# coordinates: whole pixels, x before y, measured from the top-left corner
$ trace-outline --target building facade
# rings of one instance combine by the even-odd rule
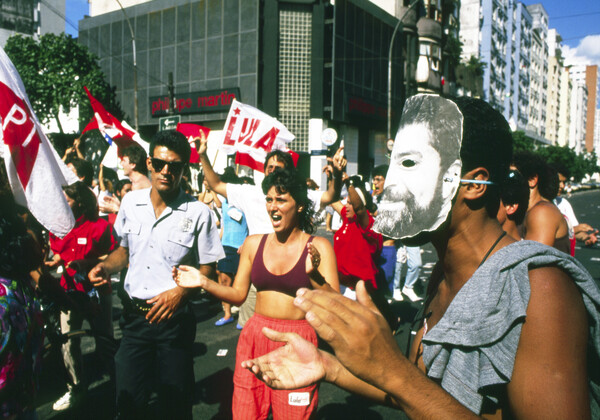
[[[392,33],[398,20],[367,0],[336,0],[335,6],[326,1],[307,2],[267,0],[154,0],[128,6],[123,2],[124,10],[115,9],[79,21],[79,41],[100,57],[99,64],[116,90],[117,98],[131,123],[134,112],[134,98],[138,98],[138,119],[141,135],[148,137],[157,129],[159,117],[172,113],[180,116],[182,122],[196,123],[212,128],[209,143],[217,143],[229,109],[227,101],[232,98],[256,107],[280,120],[296,137],[290,148],[307,156],[303,160],[310,161],[310,176],[319,182],[327,151],[320,138],[324,128],[334,128],[338,133],[338,142],[343,139],[351,173],[368,173],[380,155],[385,160],[388,52]],[[392,99],[394,127],[396,127],[404,97],[402,42],[394,46],[392,65],[393,71]],[[175,107],[169,108],[169,75],[173,80]],[[90,8],[98,12],[101,2],[93,1]],[[137,47],[135,59],[133,53],[133,39]],[[137,69],[137,90],[133,79]],[[227,162],[223,160],[217,166],[225,166]]]
[[[528,130],[543,138],[546,138],[546,116],[548,81],[548,61],[549,57],[548,44],[548,17],[547,13],[541,4],[528,5],[527,8],[533,19],[532,32],[530,76]]]
[[[553,145],[558,143],[558,139],[560,124],[559,120],[560,102],[564,100],[561,95],[561,76],[563,72],[563,63],[560,44],[561,40],[560,36],[555,29],[548,30],[548,46],[549,50],[548,73],[547,79],[548,83],[547,94],[546,117],[546,137]]]
[[[529,109],[530,74],[528,70],[531,64],[531,48],[532,18],[524,4],[519,2],[509,3],[507,30],[507,52],[506,56],[507,66],[505,78],[506,90],[504,101],[504,116],[514,129],[524,130],[527,128]]]
[[[569,142],[568,146],[573,149],[579,154],[585,152],[585,144],[587,120],[588,98],[588,92],[586,84],[586,65],[574,65],[569,67],[569,75],[572,84],[569,135]]]
[[[588,65],[586,68],[586,86],[588,94],[588,97],[586,113],[586,124],[585,145],[585,149],[588,153],[594,150],[594,139],[596,126],[595,122],[597,105],[598,83],[598,65]]]
[[[8,38],[13,35],[18,34],[26,36],[38,37],[47,33],[53,33],[58,34],[65,31],[65,12],[66,0],[2,0],[0,3],[0,45],[4,46]]]

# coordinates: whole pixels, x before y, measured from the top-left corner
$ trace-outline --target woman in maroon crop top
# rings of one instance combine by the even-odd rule
[[[310,235],[315,229],[312,221],[313,209],[307,195],[305,182],[293,171],[278,169],[263,180],[262,188],[266,196],[266,208],[273,226],[274,234],[249,236],[242,246],[239,266],[233,285],[228,288],[206,278],[195,268],[184,266],[174,269],[174,279],[180,287],[201,287],[218,298],[234,305],[241,305],[246,298],[251,282],[257,287],[256,312],[243,328],[237,346],[232,409],[234,419],[265,419],[271,409],[275,418],[309,418],[318,405],[318,385],[291,391],[273,390],[260,381],[248,370],[241,368],[241,362],[266,354],[285,344],[268,340],[261,332],[264,327],[279,331],[294,332],[317,345],[316,333],[304,319],[304,313],[293,305],[296,290],[301,287],[333,289],[339,291],[338,275],[334,251],[328,240]]]

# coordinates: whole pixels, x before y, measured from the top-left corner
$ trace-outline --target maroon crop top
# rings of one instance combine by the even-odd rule
[[[305,264],[308,251],[306,245],[298,261],[291,270],[284,274],[280,275],[275,275],[268,271],[264,264],[263,254],[265,241],[268,235],[263,235],[255,256],[251,272],[250,279],[256,288],[258,292],[265,291],[277,291],[295,298],[297,289],[304,287],[313,288],[305,268]],[[313,240],[313,235],[307,240],[307,244]]]

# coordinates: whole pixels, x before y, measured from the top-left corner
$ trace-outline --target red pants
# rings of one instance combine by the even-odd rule
[[[241,367],[241,362],[264,355],[284,345],[284,343],[272,341],[265,337],[261,331],[264,326],[280,332],[293,332],[317,346],[316,334],[312,327],[304,320],[280,320],[254,314],[245,325],[239,338],[236,354],[236,363],[234,375],[234,388],[232,405],[233,419],[266,419],[272,407],[273,420],[284,419],[309,419],[318,406],[318,384],[294,390],[274,390],[259,380],[248,370]]]

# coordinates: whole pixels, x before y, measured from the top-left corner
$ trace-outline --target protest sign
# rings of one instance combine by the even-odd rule
[[[235,162],[259,171],[263,171],[264,158],[272,150],[278,150],[289,151],[288,145],[295,137],[282,123],[265,113],[251,106],[233,100],[225,126],[223,141],[219,149],[229,155],[237,153]]]

